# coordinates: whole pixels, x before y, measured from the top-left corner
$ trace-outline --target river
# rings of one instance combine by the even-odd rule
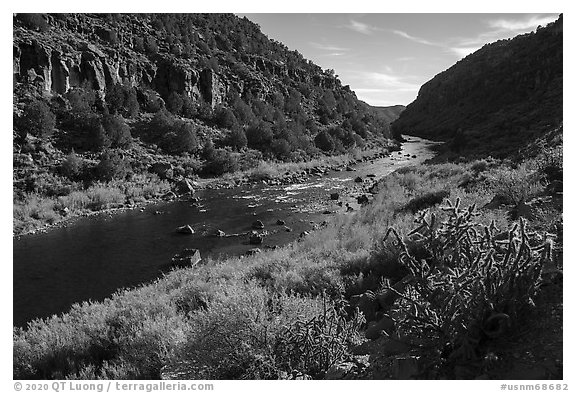
[[[414,137],[408,137],[408,141],[402,144],[402,150],[387,157],[355,165],[355,172],[331,171],[323,176],[311,177],[304,183],[270,186],[265,184],[249,185],[228,189],[209,189],[198,191],[199,204],[181,201],[150,205],[143,209],[79,219],[67,226],[50,229],[46,232],[15,237],[13,241],[13,313],[15,326],[25,326],[28,321],[67,311],[73,303],[89,300],[103,300],[120,288],[136,286],[155,279],[168,269],[171,257],[184,248],[198,248],[203,256],[215,258],[243,254],[256,246],[248,244],[248,236],[233,236],[250,231],[252,222],[260,219],[269,233],[260,247],[282,245],[297,239],[303,231],[309,231],[334,215],[323,214],[327,209],[335,214],[346,214],[346,206],[338,206],[337,201],[330,201],[330,192],[341,192],[346,195],[340,200],[358,210],[354,196],[362,192],[361,185],[353,181],[358,176],[365,178],[369,173],[379,179],[401,167],[417,164],[434,156],[431,147],[436,143]],[[188,224],[197,231],[192,236],[175,233],[176,228]],[[220,228],[228,237],[203,236],[204,231]],[[276,220],[283,220],[285,225],[278,225]]]

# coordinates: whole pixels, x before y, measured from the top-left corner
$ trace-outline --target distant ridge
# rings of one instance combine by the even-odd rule
[[[535,139],[562,123],[563,63],[563,22],[561,14],[556,21],[532,33],[521,35],[509,40],[501,40],[487,45],[463,59],[422,86],[417,97],[392,125],[393,134],[398,138],[401,133],[450,142],[446,146],[448,153],[455,155],[503,157],[516,152],[528,142]]]
[[[404,105],[394,105],[392,106],[375,106],[373,107],[375,111],[379,116],[380,118],[384,119],[388,122],[391,123],[399,117],[400,115],[406,108]]]

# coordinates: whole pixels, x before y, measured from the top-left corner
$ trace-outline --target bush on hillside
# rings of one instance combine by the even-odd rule
[[[101,155],[100,161],[96,167],[96,173],[99,179],[106,181],[110,181],[114,179],[123,179],[131,170],[128,162],[122,155],[115,151],[107,150]]]
[[[56,118],[49,106],[43,101],[39,100],[35,100],[25,106],[23,114],[17,121],[17,127],[21,136],[25,136],[28,134],[44,139],[52,135],[56,122]]]

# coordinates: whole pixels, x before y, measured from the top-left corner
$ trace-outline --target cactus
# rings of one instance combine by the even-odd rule
[[[398,248],[400,262],[408,268],[410,279],[402,291],[389,287],[385,288],[397,293],[398,297],[393,309],[400,318],[399,324],[404,333],[428,338],[441,348],[448,346],[453,349],[451,358],[474,358],[481,338],[492,338],[505,334],[508,328],[518,323],[523,311],[534,304],[533,300],[539,289],[543,265],[551,258],[553,243],[548,234],[542,236],[528,231],[526,221],[521,218],[504,238],[493,222],[486,227],[473,221],[477,214],[475,204],[463,209],[458,198],[453,205],[449,199],[443,209],[448,217],[441,222],[435,214],[425,210],[415,220],[418,226],[403,238],[394,228],[388,229],[383,242],[391,242],[393,247]],[[417,259],[411,251],[416,247],[427,250],[426,258]]]

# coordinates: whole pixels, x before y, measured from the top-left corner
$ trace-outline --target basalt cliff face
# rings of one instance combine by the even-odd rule
[[[328,89],[335,97],[339,108],[330,108],[342,114],[367,105],[359,101],[348,86],[343,86],[332,70],[324,70],[278,42],[268,39],[255,23],[227,14],[134,15],[120,14],[19,14],[14,16],[13,56],[13,69],[16,94],[33,89],[46,95],[64,95],[72,89],[81,87],[93,89],[104,95],[110,87],[120,83],[138,89],[139,101],[167,99],[173,93],[188,97],[194,102],[208,103],[211,108],[228,104],[232,98],[238,96],[247,102],[258,100],[269,102],[296,95],[306,112],[311,113],[317,108],[319,100]]]
[[[562,122],[563,60],[563,23],[561,15],[558,20],[534,32],[489,44],[463,59],[422,86],[415,101],[409,105],[392,126],[394,135],[407,134],[439,140],[449,141],[448,148],[457,155],[481,155],[504,156],[515,152],[527,142],[536,138]]]

